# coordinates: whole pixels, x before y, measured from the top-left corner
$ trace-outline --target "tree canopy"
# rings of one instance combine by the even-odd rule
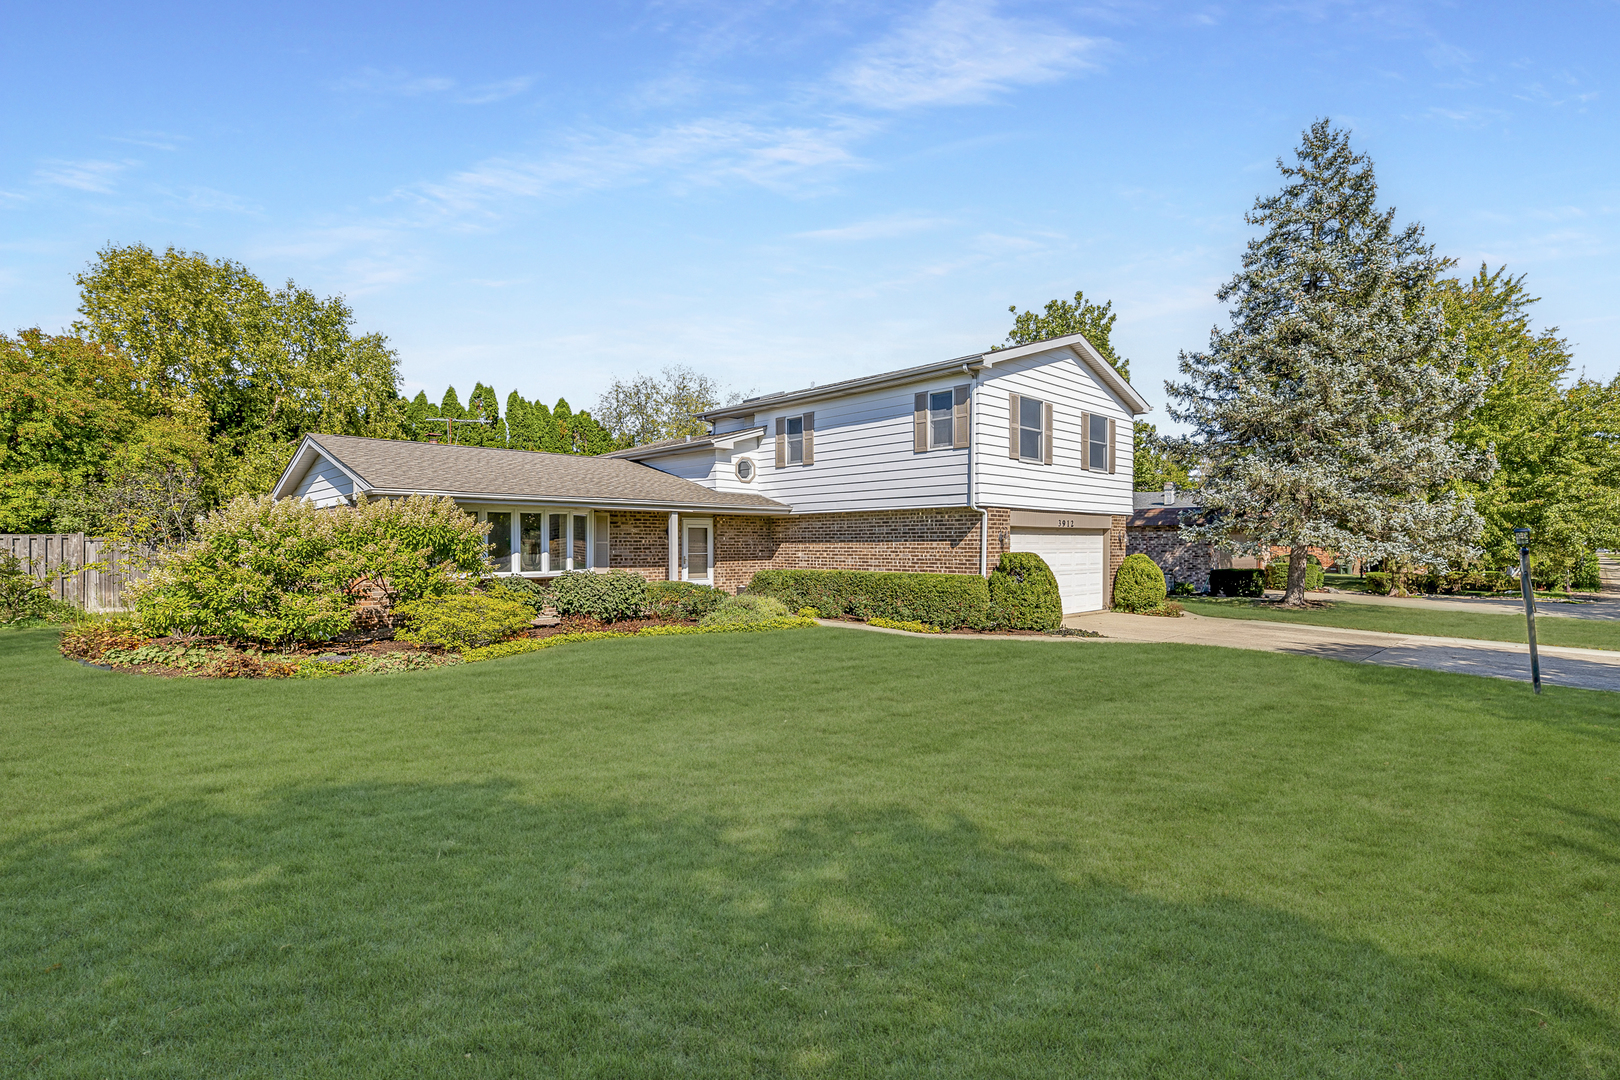
[[[1452,438],[1483,398],[1489,373],[1469,369],[1462,340],[1448,333],[1436,294],[1437,276],[1448,264],[1425,242],[1420,224],[1396,229],[1393,209],[1379,210],[1372,162],[1351,149],[1349,136],[1323,119],[1306,131],[1293,165],[1277,161],[1285,182],[1279,193],[1259,198],[1245,220],[1264,231],[1248,243],[1240,269],[1216,294],[1231,305],[1229,329],[1213,329],[1208,350],[1180,354],[1181,382],[1167,383],[1171,417],[1190,426],[1189,447],[1207,464],[1201,491],[1214,516],[1188,535],[1291,550],[1286,603],[1302,603],[1308,548],[1439,567],[1473,555],[1483,522],[1456,482],[1485,479],[1487,462]]]
[[[720,389],[715,380],[686,366],[675,365],[664,368],[658,378],[638,374],[630,379],[614,379],[600,397],[595,408],[595,414],[619,447],[626,447],[686,436],[707,434],[708,426],[696,416],[720,405]]]
[[[1014,315],[1014,324],[1003,344],[991,347],[996,350],[1077,333],[1084,334],[1088,342],[1128,381],[1129,377],[1129,361],[1118,356],[1111,342],[1111,333],[1117,318],[1111,300],[1099,305],[1087,300],[1081,290],[1076,290],[1072,303],[1058,298],[1048,301],[1043,312],[1031,310],[1019,312],[1016,305],[1010,305],[1008,311]]]

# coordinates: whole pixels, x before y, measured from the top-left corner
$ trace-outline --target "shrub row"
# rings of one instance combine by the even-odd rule
[[[1061,597],[1055,577],[1043,558],[1036,554],[1024,552],[1007,552],[1002,555],[988,582],[991,619],[998,628],[1051,632],[1060,628],[1062,621]]]
[[[750,582],[747,593],[777,598],[790,610],[814,608],[825,617],[885,618],[900,621],[917,621],[947,628],[987,629],[992,625],[990,592],[986,580],[975,574],[954,574],[784,569],[759,571]]]

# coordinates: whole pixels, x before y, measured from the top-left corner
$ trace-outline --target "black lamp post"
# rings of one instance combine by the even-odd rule
[[[1533,688],[1536,694],[1541,693],[1541,685],[1536,635],[1534,599],[1529,560],[1529,542],[1532,531],[1525,526],[1514,530],[1516,540],[1519,546],[1521,590],[1523,596],[1527,621],[1528,638]]]

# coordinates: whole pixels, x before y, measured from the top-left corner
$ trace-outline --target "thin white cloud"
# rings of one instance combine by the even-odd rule
[[[35,172],[36,179],[46,183],[94,193],[109,193],[113,190],[118,176],[137,163],[129,160],[121,161],[87,160],[74,161],[50,160],[42,164]]]
[[[709,118],[684,122],[637,134],[608,132],[575,136],[555,154],[539,158],[492,158],[439,182],[422,184],[398,193],[452,214],[489,209],[493,204],[514,199],[529,199],[640,183],[655,175],[673,175],[682,182],[705,185],[732,179],[778,189],[795,186],[805,178],[859,165],[851,146],[869,128],[860,121],[835,119],[820,125],[758,125],[734,119]]]
[[[169,152],[177,150],[180,143],[190,141],[187,136],[154,131],[137,131],[121,136],[109,136],[110,141],[139,146]]]
[[[463,86],[456,79],[445,76],[414,76],[400,69],[382,70],[368,67],[338,82],[337,89],[344,92],[389,97],[416,98],[443,95],[460,104],[487,104],[505,100],[522,93],[534,83],[535,76],[524,75],[482,84]]]
[[[871,108],[894,110],[921,106],[976,103],[1016,86],[1056,81],[1095,65],[1090,58],[1104,42],[1075,34],[1059,26],[1003,17],[996,13],[994,4],[976,0],[940,0],[918,18],[907,23],[887,37],[858,50],[851,62],[834,73],[832,82],[847,97]]]
[[[796,233],[795,238],[834,241],[861,241],[877,239],[887,239],[935,229],[950,223],[947,219],[898,215],[864,221],[838,227]]]

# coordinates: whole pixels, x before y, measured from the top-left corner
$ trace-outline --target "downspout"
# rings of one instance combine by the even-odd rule
[[[968,477],[968,504],[970,509],[977,510],[980,515],[979,575],[985,578],[988,574],[988,509],[978,505],[978,460],[977,449],[980,433],[979,408],[979,371],[964,363],[963,370],[971,376],[969,391],[970,399]]]

